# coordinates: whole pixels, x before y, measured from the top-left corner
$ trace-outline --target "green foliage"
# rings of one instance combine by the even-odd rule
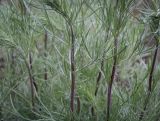
[[[112,91],[112,98],[110,116],[110,121],[132,121],[139,120],[140,115],[143,110],[148,86],[148,76],[150,71],[151,59],[146,64],[142,58],[150,51],[143,51],[143,36],[147,34],[155,33],[159,40],[159,1],[155,0],[150,8],[141,11],[143,15],[138,22],[131,15],[135,0],[36,0],[21,0],[13,1],[9,4],[0,5],[0,47],[3,49],[5,62],[4,77],[0,79],[0,119],[14,121],[71,121],[105,121],[107,109],[107,89],[110,79],[112,71],[114,52],[114,41],[116,37],[118,41],[116,71]],[[157,66],[153,75],[153,91],[148,99],[147,107],[144,113],[143,121],[158,121],[160,113],[159,110],[159,104],[160,100],[159,95],[159,66]],[[74,42],[75,51],[74,55],[76,64],[76,92],[74,101],[75,111],[71,113],[70,108],[71,68],[70,69],[71,62],[70,58],[72,31],[73,28],[75,43]],[[34,95],[34,107],[32,104],[32,97],[29,72],[36,83],[38,88]],[[94,93],[97,85],[96,80],[99,72],[102,74],[97,95],[96,97]],[[30,68],[29,55],[32,54],[32,69]],[[44,47],[44,40],[47,32],[47,48]],[[47,79],[45,81],[44,74],[47,69]],[[104,59],[104,68],[101,68],[101,64]],[[94,116],[92,111],[92,107],[94,107]],[[148,26],[149,31],[145,31]],[[78,101],[78,97],[80,101],[80,106]]]

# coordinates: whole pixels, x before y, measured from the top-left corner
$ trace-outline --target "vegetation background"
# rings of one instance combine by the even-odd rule
[[[137,120],[142,121],[160,121],[160,68],[159,64],[160,60],[159,42],[160,36],[160,0],[1,0],[0,3],[0,117],[1,121],[133,121]]]

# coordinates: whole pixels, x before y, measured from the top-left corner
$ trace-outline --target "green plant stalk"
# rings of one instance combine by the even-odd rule
[[[76,73],[75,71],[76,67],[74,55],[75,53],[75,37],[72,24],[71,20],[67,14],[62,10],[58,2],[54,1],[53,3],[49,1],[48,1],[45,3],[49,6],[55,11],[63,17],[66,21],[66,22],[69,26],[70,31],[70,35],[69,35],[71,38],[71,49],[70,54],[71,52],[70,56],[71,55],[70,59],[71,69],[71,87],[70,102],[70,106],[71,112],[74,112],[74,104],[75,94],[75,90],[76,86],[75,88],[76,77]]]
[[[117,62],[117,44],[118,40],[119,39],[115,38],[114,43],[114,51],[113,62],[114,60],[113,64],[111,76],[111,79],[108,84],[108,90],[107,94],[108,92],[107,97],[108,97],[107,100],[107,121],[109,121],[110,116],[111,104],[112,91],[112,87],[115,75]]]

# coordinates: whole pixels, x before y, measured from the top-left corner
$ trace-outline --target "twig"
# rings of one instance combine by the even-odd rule
[[[15,72],[15,59],[14,50],[12,50],[11,55],[11,65],[12,73],[14,76]]]
[[[151,92],[152,90],[152,79],[153,81],[152,77],[153,79],[153,74],[156,61],[158,49],[158,45],[159,45],[157,41],[156,46],[156,47],[153,58],[151,69],[149,77],[149,84],[148,91]]]
[[[44,47],[45,51],[44,54],[45,60],[47,57],[47,52],[46,54],[47,50],[47,42],[48,38],[47,31],[45,32],[44,43]],[[47,70],[46,64],[45,63],[44,76],[44,80],[47,80],[48,79]]]
[[[81,105],[79,95],[77,98],[77,113],[79,114],[81,109]]]
[[[112,94],[111,96],[112,91],[112,87],[113,83],[116,70],[117,58],[117,40],[118,42],[117,38],[115,38],[114,43],[114,52],[113,61],[114,61],[112,69],[111,79],[108,84],[108,93],[107,106],[107,121],[109,121],[110,115],[111,100],[111,98]]]
[[[99,87],[99,83],[101,79],[102,75],[102,72],[104,68],[104,53],[102,58],[101,65],[101,69],[98,74],[96,84],[95,96],[97,96],[97,94]]]
[[[159,43],[157,39],[156,42],[157,40],[156,44],[156,48],[154,52],[153,60],[152,61],[151,70],[149,75],[148,86],[148,90],[147,99],[145,101],[143,110],[140,115],[139,120],[142,120],[144,115],[144,113],[147,107],[148,101],[149,103],[149,98],[151,94],[152,90],[153,76],[154,69],[156,61],[158,49]]]
[[[30,52],[29,54],[29,64],[28,69],[30,81],[31,89],[31,95],[32,99],[31,97],[32,103],[32,107],[34,107],[34,84],[32,76],[32,71],[31,73],[32,69],[32,57]]]
[[[31,88],[31,93],[32,107],[34,108],[35,103],[34,102],[35,94],[38,90],[38,87],[32,74],[32,67],[33,69],[32,64],[32,57],[30,52],[29,55],[29,65],[27,65],[29,75]],[[26,64],[27,64],[27,63],[26,62]]]
[[[74,56],[75,52],[75,38],[72,25],[71,26],[71,22],[69,25],[70,25],[71,39],[71,60],[70,58],[71,62],[71,88],[70,103],[70,107],[72,112],[74,112],[74,105],[75,91],[75,86],[76,77],[75,73],[76,75],[75,71],[75,67],[76,69],[75,64],[75,60]]]
[[[100,81],[102,76],[102,72],[104,68],[104,54],[105,56],[104,52],[105,53],[104,51],[101,63],[101,68],[100,66],[101,69],[98,73],[97,79],[96,82],[96,88],[94,94],[96,98],[98,90],[99,89]],[[92,105],[91,110],[91,112],[92,116],[96,117],[96,115],[94,107]]]

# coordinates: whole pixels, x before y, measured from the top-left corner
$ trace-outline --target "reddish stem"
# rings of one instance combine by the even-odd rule
[[[114,61],[112,69],[111,79],[109,83],[108,84],[108,94],[107,107],[107,121],[109,121],[110,113],[111,102],[112,92],[112,87],[113,83],[116,70],[117,58],[117,40],[118,42],[117,37],[114,41],[114,52],[113,61]]]
[[[75,52],[75,39],[72,26],[70,23],[71,38],[71,88],[70,103],[70,107],[72,112],[74,112],[74,105],[75,91],[75,86],[76,76],[75,73],[76,75],[75,71],[75,67],[76,69],[75,64],[75,60],[74,56]]]
[[[80,111],[81,107],[80,109],[81,106],[80,99],[78,95],[77,100],[77,112],[79,115]]]
[[[156,46],[156,47],[153,58],[151,69],[149,77],[149,82],[148,91],[151,92],[152,88],[152,83],[153,79],[151,78],[153,78],[153,74],[156,61],[157,54],[158,50],[158,45],[159,45],[157,41]]]
[[[44,43],[44,48],[45,50],[44,57],[47,58],[47,52],[46,54],[47,50],[47,42],[48,38],[47,31],[45,32]],[[46,65],[45,64],[44,75],[44,80],[47,80],[48,78]]]
[[[153,75],[154,69],[156,61],[158,51],[158,47],[159,43],[157,41],[156,44],[156,48],[154,54],[152,63],[151,68],[151,70],[149,75],[148,86],[148,90],[147,99],[145,101],[143,110],[140,115],[139,120],[142,120],[144,115],[144,111],[146,110],[148,102],[149,102],[149,98],[152,91]]]
[[[30,52],[29,55],[29,64],[28,69],[30,81],[31,89],[31,97],[32,103],[32,107],[34,107],[34,84],[32,76],[32,57]]]
[[[102,73],[104,66],[104,56],[103,56],[101,64],[101,69],[98,74],[96,84],[95,96],[97,96],[97,94],[99,87],[99,83],[101,79],[102,75]]]

